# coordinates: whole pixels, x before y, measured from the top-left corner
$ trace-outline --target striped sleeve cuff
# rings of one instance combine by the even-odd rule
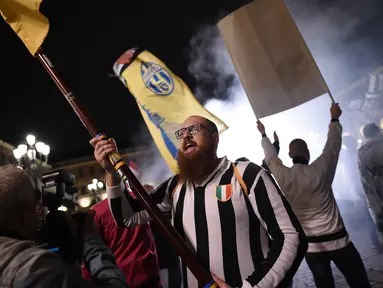
[[[110,186],[106,185],[106,190],[107,196],[109,199],[113,199],[118,198],[124,195],[125,186],[122,180],[119,185],[114,186]]]
[[[249,281],[243,280],[243,283],[241,288],[250,288],[259,287],[257,285],[253,287],[254,286],[250,286],[252,285],[248,282]]]

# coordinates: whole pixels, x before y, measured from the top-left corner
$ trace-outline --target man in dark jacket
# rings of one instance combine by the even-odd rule
[[[161,283],[158,260],[157,258],[156,247],[152,238],[149,223],[130,228],[118,227],[116,224],[109,208],[108,199],[105,199],[91,208],[96,212],[95,222],[101,237],[109,248],[110,247],[116,259],[117,264],[124,274],[128,285],[133,288],[157,288],[162,287]],[[84,279],[90,279],[89,273],[83,266]],[[130,189],[127,193],[134,196]]]
[[[31,287],[49,288],[80,287],[113,287],[127,287],[122,273],[117,267],[110,249],[106,247],[98,236],[94,223],[94,212],[88,213],[82,233],[85,264],[91,273],[93,282],[87,281],[58,255],[50,251],[39,248],[33,240],[36,239],[36,229],[39,218],[36,208],[40,200],[40,195],[34,188],[26,172],[15,166],[1,166],[0,172],[0,287],[12,287],[16,288]],[[76,222],[68,215],[67,219],[70,227],[76,230]]]

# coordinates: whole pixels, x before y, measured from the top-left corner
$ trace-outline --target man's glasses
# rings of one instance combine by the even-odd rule
[[[197,134],[201,131],[201,127],[202,127],[209,131],[203,124],[199,123],[198,124],[194,124],[190,126],[183,128],[175,132],[175,135],[178,140],[182,139],[182,138],[188,134]]]

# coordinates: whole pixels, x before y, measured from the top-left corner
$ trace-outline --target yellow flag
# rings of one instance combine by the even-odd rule
[[[116,62],[114,66],[114,72],[126,86],[135,98],[147,126],[158,148],[171,170],[175,173],[177,172],[176,156],[178,151],[178,141],[175,136],[175,132],[179,129],[181,125],[189,116],[198,115],[206,118],[214,122],[217,126],[219,132],[222,132],[228,128],[222,121],[204,108],[196,99],[188,87],[181,79],[171,72],[164,63],[148,51],[144,50],[132,61],[131,60],[135,50],[131,49],[122,55]]]
[[[265,117],[294,107],[328,92],[327,87],[300,33],[282,0],[256,0],[240,8],[219,21],[218,27],[227,47],[250,103],[257,118]]]
[[[49,30],[49,23],[47,18],[39,12],[39,7],[42,0],[0,0],[0,12],[5,21],[9,24],[26,46],[32,55],[34,55],[42,44]]]

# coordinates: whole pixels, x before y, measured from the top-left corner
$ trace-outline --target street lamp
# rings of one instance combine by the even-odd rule
[[[21,167],[26,170],[35,178],[40,177],[46,166],[48,161],[48,156],[50,153],[50,146],[42,142],[36,142],[36,136],[29,134],[26,138],[26,143],[22,143],[18,145],[16,149],[13,150],[13,154],[16,159]]]
[[[105,199],[106,199],[106,193],[104,189],[104,183],[95,178],[96,179],[93,179],[91,183],[87,185],[87,189],[91,192],[84,195],[80,195],[77,200],[78,203],[80,207],[85,208],[89,207],[95,199],[97,203],[98,202],[99,202]]]

